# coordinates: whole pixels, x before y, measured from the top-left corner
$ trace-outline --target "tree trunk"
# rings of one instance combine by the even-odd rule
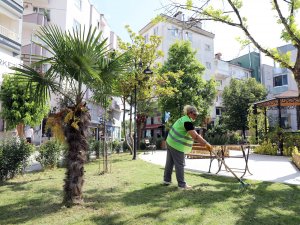
[[[132,97],[131,95],[130,106],[130,112],[129,127],[129,132],[130,144],[128,141],[127,143],[129,147],[130,154],[132,155],[133,153],[134,142],[132,134],[132,108],[133,100],[132,102]]]
[[[123,127],[125,139],[125,143],[126,143],[129,149],[130,154],[132,155],[132,151],[133,153],[131,145],[130,146],[129,141],[127,137],[125,118],[126,108],[126,100],[124,96],[123,103],[123,109],[124,113],[123,114]],[[132,130],[129,130],[129,134],[131,131]],[[128,137],[130,138],[130,134]],[[130,125],[131,127],[131,122]]]
[[[24,124],[21,123],[16,126],[17,132],[17,136],[19,136],[21,138],[25,137],[24,136]]]
[[[68,122],[64,130],[67,143],[68,143],[68,153],[66,157],[66,164],[67,164],[65,181],[64,188],[64,196],[63,203],[67,206],[71,206],[75,204],[81,204],[83,201],[82,189],[84,181],[84,164],[86,160],[86,156],[88,149],[88,143],[86,138],[89,124],[91,118],[85,106],[78,106],[74,109],[75,119],[79,119],[79,122],[77,123],[78,127],[76,127],[76,120],[72,119]]]

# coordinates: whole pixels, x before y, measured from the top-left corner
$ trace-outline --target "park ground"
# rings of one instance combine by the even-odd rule
[[[102,161],[95,161],[85,165],[84,204],[70,208],[66,208],[61,204],[63,195],[62,190],[65,169],[61,168],[31,173],[19,176],[0,185],[0,224],[40,224],[58,225],[73,224],[101,224],[105,225],[112,224],[193,224],[226,225],[279,224],[300,225],[300,186],[279,183],[265,182],[246,180],[251,184],[248,188],[244,188],[233,178],[198,173],[186,172],[186,179],[195,189],[187,191],[178,190],[176,185],[166,186],[161,185],[163,170],[162,166],[151,164],[140,159],[131,161],[131,156],[127,153],[111,155],[110,172],[103,175],[99,175],[102,169]]]

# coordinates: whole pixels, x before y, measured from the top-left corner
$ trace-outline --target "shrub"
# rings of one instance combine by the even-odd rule
[[[145,150],[146,149],[146,145],[144,141],[141,141],[140,144],[140,150]]]
[[[254,152],[258,154],[276,155],[277,155],[277,151],[278,147],[277,146],[273,146],[271,142],[267,141],[264,141],[261,145],[255,148]]]
[[[114,151],[118,153],[120,153],[121,148],[122,146],[121,147],[121,142],[117,141],[119,140],[114,140],[112,143],[113,152]]]
[[[103,148],[103,142],[102,142],[98,140],[90,139],[89,142],[89,150],[87,154],[87,161],[90,161],[90,154],[95,153],[97,159],[99,159],[101,151],[102,153],[103,151],[102,152]]]
[[[127,141],[123,141],[122,146],[123,144],[123,152],[127,152],[129,149],[129,147],[127,143],[125,142]]]
[[[296,148],[298,147],[295,147],[292,154],[292,160],[299,169],[300,169],[300,154],[299,149]]]
[[[25,164],[30,155],[34,150],[34,146],[30,144],[27,143],[26,140],[17,138],[9,138],[11,139],[6,139],[0,142],[0,180],[2,181],[13,178],[16,174],[20,173],[25,165],[27,164]]]
[[[156,149],[161,149],[163,140],[165,139],[161,137],[159,137],[158,139],[157,137],[156,144]]]
[[[242,141],[242,137],[237,133],[236,132],[228,134],[228,137],[227,144],[238,144]]]
[[[209,135],[205,136],[206,142],[207,140],[210,144],[215,145],[223,145],[227,143],[227,136],[226,134],[220,135],[217,134],[213,135]]]
[[[54,139],[50,140],[41,145],[39,149],[39,156],[37,156],[36,160],[41,164],[43,168],[55,168],[58,164],[62,150],[63,150],[63,146],[58,140]]]

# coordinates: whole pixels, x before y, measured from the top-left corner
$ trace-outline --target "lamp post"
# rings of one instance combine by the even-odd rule
[[[137,125],[137,86],[135,83],[134,94],[134,98],[135,114],[134,119],[135,117],[134,132],[134,141],[133,158],[131,159],[136,160],[137,147],[138,141],[138,137],[137,130],[138,132]],[[149,69],[148,65],[147,67],[143,72],[144,74],[149,75],[153,74],[153,71]],[[138,81],[137,77],[137,73],[135,73],[135,80]],[[140,61],[139,65],[140,69],[142,67],[142,63]]]

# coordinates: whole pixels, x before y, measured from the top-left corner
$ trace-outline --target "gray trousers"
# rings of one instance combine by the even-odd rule
[[[174,165],[175,165],[176,179],[177,177],[178,186],[181,187],[185,187],[186,183],[184,180],[184,174],[185,158],[184,153],[176,150],[169,146],[167,146],[167,155],[164,173],[164,181],[169,182],[171,182],[172,173]]]

